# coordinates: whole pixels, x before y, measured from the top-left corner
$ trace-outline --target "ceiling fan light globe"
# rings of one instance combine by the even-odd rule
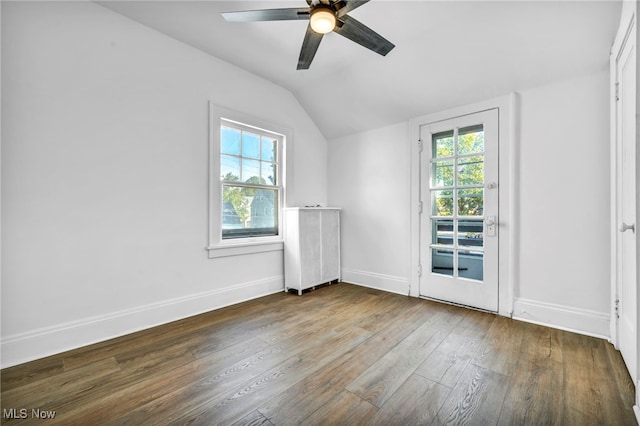
[[[312,29],[316,32],[320,34],[325,34],[333,31],[336,25],[336,19],[335,15],[331,10],[325,9],[317,9],[310,15],[310,24]]]

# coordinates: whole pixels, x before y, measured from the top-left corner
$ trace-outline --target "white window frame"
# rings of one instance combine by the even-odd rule
[[[291,156],[287,156],[287,147],[291,141],[292,131],[284,126],[271,123],[240,112],[227,109],[209,101],[209,233],[208,258],[215,258],[283,250],[283,235],[282,210],[286,205],[286,181],[287,159]],[[249,237],[226,239],[222,239],[222,183],[220,179],[220,129],[223,121],[235,123],[262,132],[278,135],[281,139],[278,150],[279,165],[277,179],[280,184],[278,214],[278,236]]]

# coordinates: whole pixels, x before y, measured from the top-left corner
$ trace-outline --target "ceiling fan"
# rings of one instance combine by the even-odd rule
[[[300,70],[309,68],[324,34],[333,31],[383,56],[384,56],[396,46],[357,20],[347,15],[351,11],[368,2],[369,0],[360,1],[346,0],[306,0],[309,7],[301,8],[286,8],[225,12],[221,13],[227,22],[246,22],[292,20],[310,20],[304,39],[298,62],[297,69]]]

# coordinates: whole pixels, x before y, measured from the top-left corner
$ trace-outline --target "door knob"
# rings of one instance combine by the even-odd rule
[[[496,222],[496,216],[488,216],[485,220],[484,222],[486,226],[486,233],[488,237],[495,237],[496,235],[496,227],[497,229]]]
[[[629,225],[623,222],[622,222],[618,228],[620,232],[624,232],[628,230],[632,230],[635,234],[635,224],[631,224]]]

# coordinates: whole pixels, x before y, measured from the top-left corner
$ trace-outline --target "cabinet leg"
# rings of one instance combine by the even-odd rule
[[[302,291],[300,288],[298,291],[298,295],[301,296],[302,295]]]

